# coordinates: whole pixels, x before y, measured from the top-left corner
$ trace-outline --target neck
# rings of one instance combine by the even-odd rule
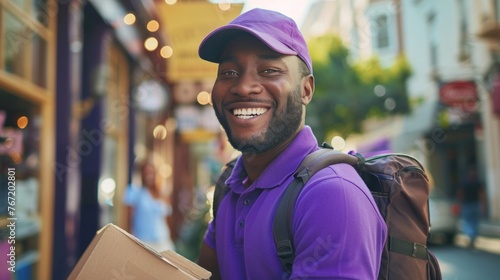
[[[261,174],[273,160],[279,156],[288,146],[293,140],[300,131],[299,129],[289,138],[284,142],[273,148],[265,152],[257,154],[253,153],[246,153],[242,154],[243,164],[248,177],[248,181],[245,187],[249,187]]]
[[[158,191],[156,187],[154,186],[147,186],[147,188],[150,193],[152,197],[157,198],[160,196]]]

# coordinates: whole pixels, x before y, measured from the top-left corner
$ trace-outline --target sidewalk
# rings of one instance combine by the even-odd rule
[[[500,238],[500,222],[498,223],[496,223],[488,221],[482,221],[480,225],[480,234],[483,236],[489,237],[493,237]]]
[[[481,223],[480,228],[480,235],[476,241],[476,249],[496,254],[500,254],[500,223],[497,224],[485,221]],[[458,233],[455,239],[455,245],[462,247],[467,247],[469,242],[467,237],[462,233]]]

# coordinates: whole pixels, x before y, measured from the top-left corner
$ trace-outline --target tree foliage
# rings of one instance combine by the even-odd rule
[[[366,119],[374,117],[382,118],[389,115],[409,113],[410,109],[405,83],[411,73],[409,65],[404,57],[398,57],[390,67],[383,67],[376,57],[363,61],[352,62],[348,48],[342,43],[341,39],[334,35],[325,35],[311,39],[308,43],[313,63],[316,89],[312,101],[308,107],[308,114],[307,123],[312,126],[318,139],[322,141],[329,132],[335,132],[345,138],[351,133],[362,133],[362,124]]]

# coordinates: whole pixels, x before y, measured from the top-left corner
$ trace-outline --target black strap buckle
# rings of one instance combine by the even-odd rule
[[[390,251],[402,254],[416,258],[427,260],[428,249],[425,245],[414,242],[407,241],[398,239],[396,238],[390,237],[389,240],[389,249]]]
[[[281,240],[283,241],[279,241],[276,247],[277,247],[277,254],[279,258],[283,268],[289,273],[291,272],[293,263],[294,255],[292,244],[290,240]]]

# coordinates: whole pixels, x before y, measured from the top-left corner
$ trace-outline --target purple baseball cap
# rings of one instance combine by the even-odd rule
[[[288,55],[296,55],[305,62],[310,72],[313,73],[311,58],[305,41],[299,29],[294,21],[290,18],[278,12],[256,8],[240,15],[228,24],[214,30],[205,37],[201,43],[199,49],[199,56],[203,59],[212,62],[219,63],[221,53],[226,43],[234,36],[243,32],[249,33],[257,38],[273,50],[281,54]]]

